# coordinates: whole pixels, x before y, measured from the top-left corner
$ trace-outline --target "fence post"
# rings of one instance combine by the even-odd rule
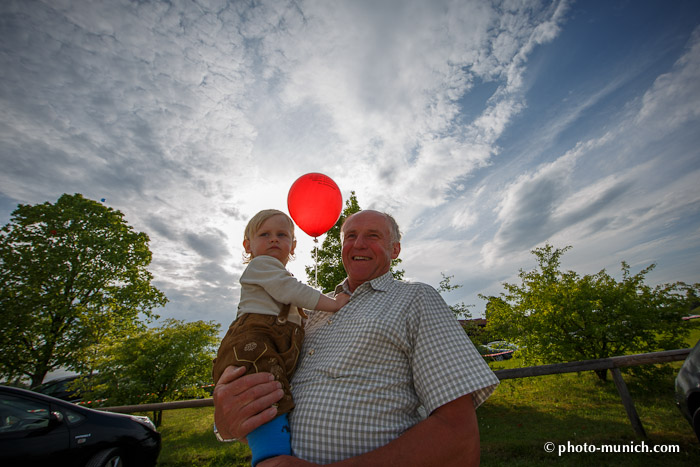
[[[611,369],[614,381],[621,398],[629,419],[635,432],[641,437],[646,438],[647,436],[641,422],[625,382],[622,376],[619,368],[616,367]]]

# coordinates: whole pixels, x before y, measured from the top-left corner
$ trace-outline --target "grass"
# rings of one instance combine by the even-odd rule
[[[214,417],[214,407],[209,407],[191,409],[183,409],[164,411],[162,424],[159,430],[162,435],[162,447],[157,466],[179,467],[192,466],[213,467],[250,466],[250,452],[247,445],[238,442],[226,443],[217,442],[212,430]]]
[[[535,466],[619,465],[623,466],[650,465],[700,466],[700,445],[692,430],[675,405],[672,377],[661,387],[650,390],[635,384],[628,384],[636,408],[648,437],[644,441],[649,445],[680,445],[680,454],[610,453],[565,453],[560,456],[545,451],[544,444],[549,441],[557,445],[590,445],[598,447],[605,445],[639,445],[642,440],[635,435],[613,382],[600,382],[592,372],[585,372],[503,381],[497,390],[477,412],[479,420],[482,445],[482,466]]]
[[[647,436],[644,440],[647,446],[678,445],[680,453],[564,453],[559,457],[556,446],[553,453],[546,452],[544,446],[547,441],[559,445],[618,446],[640,446],[642,441],[633,431],[612,379],[601,383],[592,371],[503,381],[495,392],[477,411],[481,438],[481,465],[486,466],[565,466],[598,465],[632,466],[669,465],[679,467],[700,465],[700,443],[674,403],[674,378],[682,362],[672,363],[673,371],[665,381],[649,389],[640,381],[624,375]],[[225,466],[249,466],[250,453],[246,445],[238,443],[218,443],[212,433],[213,407],[164,411],[161,429],[163,445],[158,467]],[[691,322],[693,329],[688,342],[691,347],[700,339],[700,322]],[[491,363],[493,370],[520,366],[517,359]]]
[[[636,408],[647,435],[645,442],[648,446],[661,445],[678,445],[681,452],[664,454],[646,453],[564,453],[558,456],[558,446],[587,444],[596,447],[607,445],[628,445],[640,446],[642,439],[637,437],[631,426],[612,378],[602,383],[593,372],[573,373],[502,381],[497,390],[477,411],[481,437],[483,466],[552,466],[607,465],[624,466],[653,465],[700,466],[700,443],[674,403],[674,378],[683,362],[673,362],[671,374],[662,382],[651,387],[623,373]],[[688,322],[691,332],[687,342],[691,348],[700,338],[700,322]],[[520,366],[518,358],[490,364],[493,370]],[[554,453],[546,452],[543,445],[547,442],[553,442],[557,447]]]

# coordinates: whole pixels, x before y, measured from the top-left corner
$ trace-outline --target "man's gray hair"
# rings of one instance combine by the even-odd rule
[[[389,222],[390,231],[391,235],[391,239],[393,243],[399,243],[401,239],[401,233],[398,224],[394,218],[394,217],[387,213],[383,213]]]
[[[384,212],[371,210],[366,211],[376,212],[386,217],[389,225],[390,239],[392,243],[400,243],[401,237],[401,233],[398,224],[394,218],[394,217],[389,214]],[[341,244],[344,234],[344,226],[347,221],[352,215],[357,214],[364,211],[359,211],[352,214],[346,218],[341,226]]]

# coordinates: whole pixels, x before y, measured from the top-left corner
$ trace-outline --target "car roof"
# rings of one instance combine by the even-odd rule
[[[86,408],[45,394],[26,389],[8,386],[0,385],[0,391],[33,398],[45,400],[46,402],[66,406],[71,408],[76,407],[79,409],[91,410]]]
[[[103,415],[109,417],[126,418],[130,418],[128,414],[123,414],[106,411],[97,410],[85,407],[47,395],[29,390],[25,389],[8,386],[0,385],[0,392],[4,392],[17,395],[43,400],[49,403],[61,406],[70,410],[78,412]]]
[[[39,387],[51,385],[67,381],[69,381],[77,379],[84,377],[80,375],[72,375],[70,376],[65,376],[56,378],[46,381],[45,381],[38,385],[33,388],[39,388]]]

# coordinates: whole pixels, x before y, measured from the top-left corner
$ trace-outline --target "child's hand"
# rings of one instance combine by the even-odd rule
[[[346,305],[349,301],[350,297],[348,294],[342,292],[335,295],[335,302],[339,304],[341,308]]]

